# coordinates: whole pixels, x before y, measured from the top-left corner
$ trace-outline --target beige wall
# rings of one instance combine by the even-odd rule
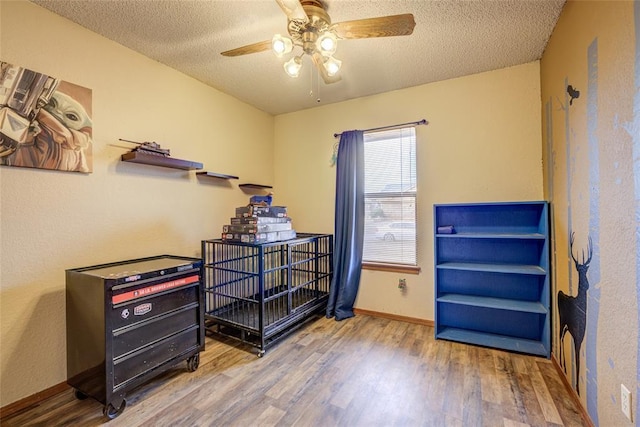
[[[358,308],[416,318],[434,320],[432,211],[434,203],[528,200],[539,200],[543,197],[542,170],[539,62],[528,64],[325,106],[276,117],[274,162],[276,197],[279,203],[287,204],[296,230],[312,232],[333,232],[335,176],[335,167],[330,166],[335,133],[351,129],[363,129],[406,122],[426,118],[431,124],[417,127],[417,153],[418,193],[417,197],[418,235],[418,263],[422,270],[418,276],[375,271],[364,271],[356,304]],[[407,279],[407,289],[403,294],[397,287],[399,277]]]
[[[640,256],[640,70],[640,54],[640,43],[634,26],[640,23],[640,3],[628,1],[598,1],[592,2],[568,1],[563,11],[541,61],[541,75],[546,196],[552,201],[555,240],[554,265],[554,301],[560,292],[574,296],[578,294],[579,282],[575,264],[571,261],[569,235],[575,233],[574,256],[583,264],[582,250],[587,256],[590,238],[593,256],[588,266],[587,276],[589,285],[583,318],[587,328],[578,351],[574,350],[572,335],[567,334],[561,343],[559,317],[556,308],[552,333],[555,357],[560,358],[561,349],[566,359],[568,380],[580,394],[580,398],[596,425],[609,426],[630,425],[620,411],[620,383],[625,384],[633,394],[632,403],[635,423],[638,415],[638,356],[640,349],[638,339],[638,301]],[[567,89],[568,84],[581,92],[570,105]],[[579,324],[579,316],[571,316],[573,324]]]
[[[234,207],[246,204],[248,196],[237,187],[238,181],[199,181],[192,172],[119,162],[119,157],[131,146],[118,142],[119,138],[141,141],[156,141],[170,149],[173,157],[203,162],[206,170],[241,176],[240,182],[273,183],[273,117],[84,29],[31,3],[1,1],[0,12],[0,59],[93,89],[94,162],[92,174],[68,173],[0,166],[1,202],[0,293],[0,407],[66,380],[64,269],[166,253],[190,256],[200,256],[200,240],[219,236],[223,225],[234,212]]]

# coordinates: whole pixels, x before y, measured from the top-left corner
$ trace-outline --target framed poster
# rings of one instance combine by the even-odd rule
[[[92,173],[92,90],[37,72],[25,68],[0,61],[0,165],[19,167],[37,168],[88,173]]]

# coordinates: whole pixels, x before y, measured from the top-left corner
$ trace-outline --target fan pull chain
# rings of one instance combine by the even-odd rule
[[[315,69],[316,81],[316,93],[317,95],[316,102],[319,103],[321,102],[320,95],[320,88],[319,79],[320,81],[319,70],[315,67],[310,67],[310,88],[309,95],[312,99],[314,96],[313,86],[314,80],[314,71]]]
[[[320,88],[319,81],[320,79],[319,72],[318,68],[314,66],[313,68],[312,66],[312,74],[314,69],[315,70],[316,80],[316,91],[317,97],[316,102],[319,103],[321,102],[320,95]]]
[[[317,98],[316,102],[319,103],[321,102],[320,93],[320,85],[319,83],[320,79],[319,70],[316,68],[318,67],[314,67],[316,70],[316,80],[317,94]]]
[[[313,71],[315,67],[309,67],[310,69],[310,88],[309,95],[312,99],[314,95],[313,86]]]

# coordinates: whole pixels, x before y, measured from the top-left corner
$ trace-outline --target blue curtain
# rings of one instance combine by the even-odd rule
[[[354,316],[353,309],[359,286],[362,262],[364,227],[364,158],[363,131],[344,131],[341,136],[338,150],[336,176],[334,266],[334,274],[330,289],[327,311],[327,317],[342,320]]]

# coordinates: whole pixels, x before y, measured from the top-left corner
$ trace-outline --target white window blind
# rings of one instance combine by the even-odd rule
[[[414,127],[366,133],[364,137],[365,172],[365,228],[363,261],[367,262],[416,265],[416,140]]]

